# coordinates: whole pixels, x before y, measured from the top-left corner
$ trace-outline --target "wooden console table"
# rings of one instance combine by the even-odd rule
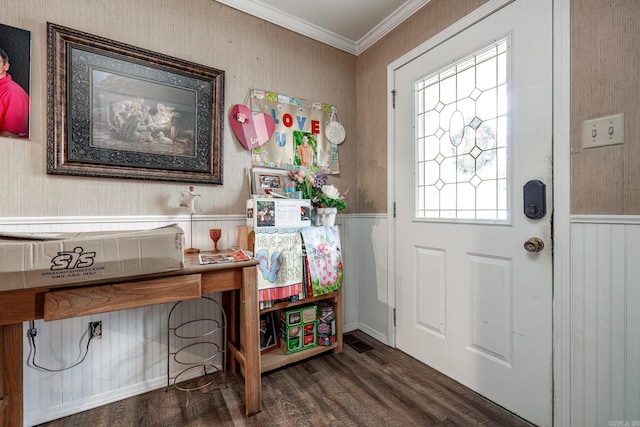
[[[54,320],[197,298],[204,294],[223,292],[223,304],[229,315],[229,349],[231,353],[231,371],[236,372],[236,363],[242,368],[245,380],[245,395],[246,415],[250,416],[261,410],[261,371],[259,343],[259,314],[256,269],[257,260],[220,264],[199,265],[197,255],[185,255],[185,268],[176,271],[124,278],[105,282],[96,282],[0,292],[0,427],[23,426],[23,322],[37,319]]]

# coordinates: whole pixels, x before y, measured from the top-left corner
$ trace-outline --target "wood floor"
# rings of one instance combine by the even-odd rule
[[[167,392],[158,390],[41,425],[51,427],[89,427],[144,426],[152,427],[197,426],[487,426],[532,426],[525,421],[403,353],[387,346],[356,330],[349,335],[374,348],[360,353],[346,343],[341,354],[328,353],[264,375],[262,379],[263,411],[249,418],[244,415],[244,387],[242,377],[226,374],[215,384],[201,391],[191,392],[187,406],[187,393],[172,389]]]

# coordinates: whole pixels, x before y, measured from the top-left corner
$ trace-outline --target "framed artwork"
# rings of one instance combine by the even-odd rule
[[[278,344],[277,332],[275,314],[272,310],[272,312],[262,313],[259,319],[260,323],[259,327],[260,333],[260,347],[261,353],[267,352],[277,348]]]
[[[264,197],[266,196],[265,190],[269,189],[274,193],[281,195],[285,195],[287,186],[294,186],[293,182],[289,177],[287,170],[263,167],[253,167],[251,170],[251,188],[252,194]]]
[[[8,62],[8,69],[5,71],[11,82],[3,85],[3,89],[0,89],[0,98],[4,97],[5,93],[11,93],[10,100],[6,105],[0,106],[0,137],[23,138],[29,138],[30,82],[30,32],[22,29],[0,24],[0,59],[4,68]]]
[[[48,146],[47,173],[54,174],[223,184],[223,146],[224,71],[200,65],[67,28],[48,23]]]

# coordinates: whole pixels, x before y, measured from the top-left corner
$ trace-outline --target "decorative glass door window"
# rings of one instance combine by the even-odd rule
[[[509,174],[510,170],[510,161],[508,129],[508,91],[510,74],[508,64],[508,44],[506,38],[414,83],[415,103],[415,188],[414,217],[418,220],[432,220],[509,223],[511,219]]]

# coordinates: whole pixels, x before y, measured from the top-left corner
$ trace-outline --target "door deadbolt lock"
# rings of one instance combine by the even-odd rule
[[[543,218],[546,213],[546,185],[542,182],[538,180],[531,180],[524,185],[523,190],[523,200],[524,214],[527,218],[535,220]]]
[[[524,243],[524,248],[529,252],[541,252],[544,248],[544,244],[543,240],[537,237],[533,237],[529,239]]]

